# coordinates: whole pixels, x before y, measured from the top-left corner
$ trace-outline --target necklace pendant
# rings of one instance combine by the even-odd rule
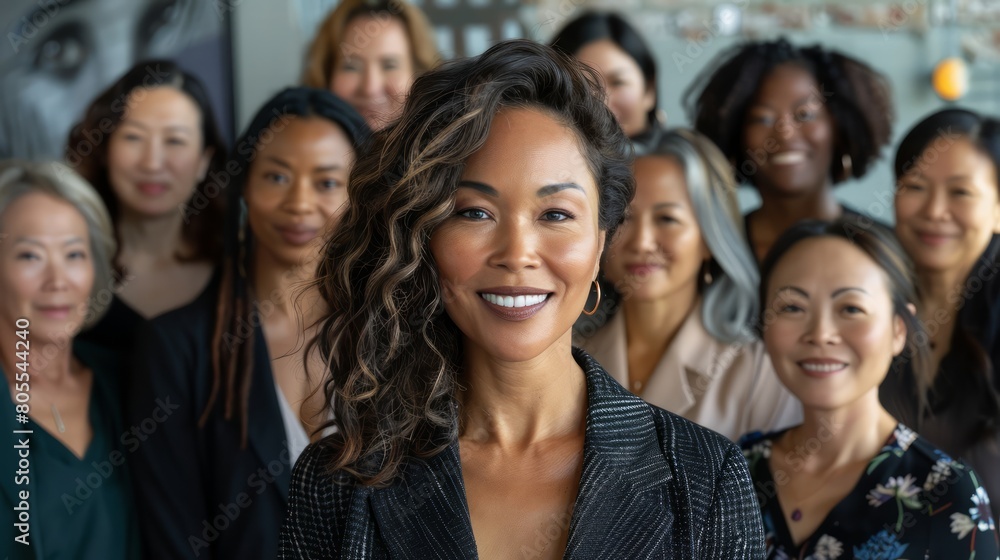
[[[56,424],[57,429],[59,433],[65,433],[66,428],[55,404],[51,404],[51,411]]]
[[[791,517],[791,519],[796,522],[800,521],[802,518],[802,514],[801,509],[797,508],[792,512]]]

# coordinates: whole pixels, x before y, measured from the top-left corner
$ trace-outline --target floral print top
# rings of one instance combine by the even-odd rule
[[[747,434],[740,442],[747,460],[760,505],[764,526],[768,559],[831,560],[839,559],[874,560],[910,559],[915,560],[999,560],[996,528],[990,511],[989,500],[976,475],[965,463],[952,459],[902,424],[898,424],[878,455],[871,460],[852,492],[832,509],[813,535],[797,546],[793,542],[778,500],[769,464],[772,442],[784,432]]]

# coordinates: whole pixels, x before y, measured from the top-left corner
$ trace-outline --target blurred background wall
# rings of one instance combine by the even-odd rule
[[[690,124],[681,104],[683,92],[715,55],[742,40],[786,36],[796,43],[819,43],[865,60],[891,79],[896,103],[896,141],[919,117],[947,104],[931,89],[931,73],[936,63],[949,56],[961,56],[971,69],[970,91],[958,104],[988,113],[1000,114],[1000,0],[775,0],[417,0],[435,26],[439,45],[445,56],[475,55],[496,41],[521,36],[545,42],[568,20],[587,8],[618,10],[640,29],[658,57],[660,103],[672,127]],[[299,82],[304,52],[318,24],[337,0],[5,0],[0,8],[0,29],[4,30],[6,43],[0,50],[0,156],[34,156],[58,151],[57,145],[88,100],[134,61],[149,56],[172,56],[207,81],[223,115],[233,120],[222,124],[231,132],[243,125],[259,104],[280,88]],[[838,189],[838,196],[856,208],[891,222],[891,152],[887,152],[878,166],[861,181],[849,182]],[[744,188],[740,200],[746,209],[756,204],[756,194]]]

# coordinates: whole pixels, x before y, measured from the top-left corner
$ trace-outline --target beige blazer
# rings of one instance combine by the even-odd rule
[[[779,382],[761,341],[744,344],[725,344],[712,337],[703,326],[700,302],[682,325],[670,346],[661,358],[640,395],[646,401],[718,432],[733,440],[746,433],[759,430],[765,432],[802,423],[801,403]],[[588,338],[575,340],[577,344],[590,354],[624,387],[629,388],[624,312],[619,311],[600,329]]]

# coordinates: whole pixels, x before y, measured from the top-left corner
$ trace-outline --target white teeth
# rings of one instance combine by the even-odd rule
[[[507,296],[485,293],[480,296],[490,303],[500,306],[511,308],[519,308],[538,304],[546,300],[549,294],[509,296]]]
[[[783,165],[796,164],[805,161],[805,155],[803,152],[795,151],[783,152],[770,156],[770,162],[779,165]]]
[[[800,363],[802,368],[808,371],[822,372],[825,373],[842,370],[846,365],[841,363],[830,364],[804,363]]]

